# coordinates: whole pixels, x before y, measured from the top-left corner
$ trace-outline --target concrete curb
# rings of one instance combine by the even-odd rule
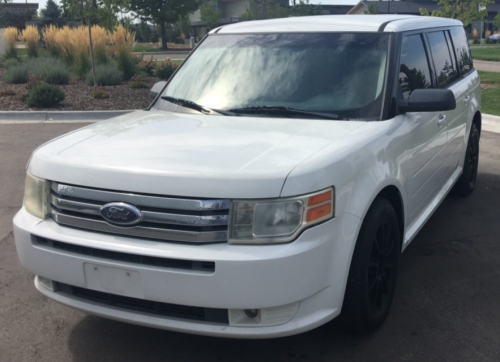
[[[120,110],[114,111],[9,111],[0,112],[0,123],[10,123],[21,122],[25,123],[52,122],[80,122],[82,121],[91,122],[104,120],[133,112],[135,110]]]
[[[490,132],[499,133],[500,133],[500,117],[498,116],[491,115],[487,114],[482,114],[482,130]]]

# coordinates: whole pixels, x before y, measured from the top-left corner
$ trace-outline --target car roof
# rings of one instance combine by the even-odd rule
[[[293,17],[265,20],[241,22],[216,28],[211,33],[225,34],[256,33],[319,32],[398,32],[439,27],[454,26],[463,26],[462,22],[457,20],[434,17],[403,15],[319,15],[317,16]]]

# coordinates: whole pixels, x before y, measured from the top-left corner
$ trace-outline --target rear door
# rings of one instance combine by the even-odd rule
[[[404,115],[405,119],[405,124],[409,131],[408,136],[408,155],[405,185],[408,203],[407,207],[408,225],[411,225],[444,185],[445,171],[443,167],[446,159],[444,151],[447,143],[447,130],[446,123],[439,119],[443,115],[438,112],[409,112]],[[401,50],[399,74],[399,80],[403,101],[407,100],[415,89],[428,88],[433,88],[436,82],[431,65],[431,61],[425,40],[425,33],[403,35]]]

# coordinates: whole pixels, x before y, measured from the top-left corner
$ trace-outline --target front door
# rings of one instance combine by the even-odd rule
[[[407,195],[407,225],[411,226],[431,200],[436,197],[439,191],[444,186],[445,172],[444,164],[446,159],[444,150],[447,143],[447,120],[443,112],[407,112],[405,116],[405,121],[408,131],[408,151],[405,186]],[[407,100],[413,90],[417,89],[434,87],[433,75],[429,54],[425,44],[423,34],[414,34],[403,37],[401,52],[399,80],[403,98]]]

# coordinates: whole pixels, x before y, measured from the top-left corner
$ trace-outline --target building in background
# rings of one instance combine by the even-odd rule
[[[39,3],[8,3],[4,5],[3,6],[3,10],[5,14],[24,14],[28,13],[32,14],[32,15],[37,13],[39,7]]]

